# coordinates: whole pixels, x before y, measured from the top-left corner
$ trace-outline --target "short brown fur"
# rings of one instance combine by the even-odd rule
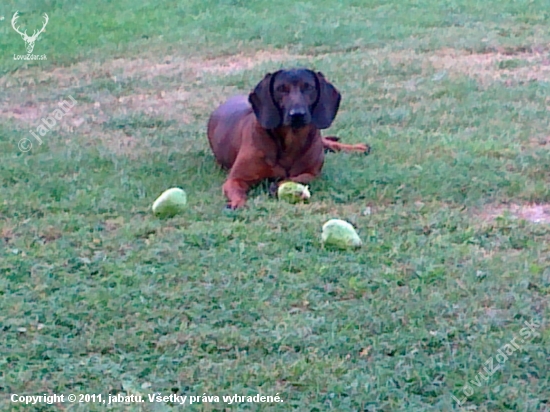
[[[223,192],[229,201],[228,206],[233,209],[245,206],[247,192],[251,187],[265,179],[273,179],[279,182],[290,181],[306,184],[320,174],[324,161],[324,150],[369,153],[369,146],[364,144],[347,145],[338,142],[336,137],[322,137],[320,131],[330,126],[339,108],[340,94],[324,77],[321,73],[303,69],[293,69],[267,74],[249,96],[237,96],[229,99],[214,111],[208,123],[208,138],[217,162],[224,168],[229,170],[229,175],[223,186]]]

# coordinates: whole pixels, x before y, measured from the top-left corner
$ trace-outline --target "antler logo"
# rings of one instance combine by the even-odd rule
[[[17,26],[16,28],[16,22],[19,17],[17,11],[13,16],[11,23],[13,28],[17,33],[21,35],[22,39],[26,42],[26,49],[28,54],[32,53],[34,48],[35,42],[40,34],[43,32],[49,20],[48,14],[44,13],[44,22],[42,28],[38,31],[34,30],[33,35],[29,37],[26,32],[21,32]]]

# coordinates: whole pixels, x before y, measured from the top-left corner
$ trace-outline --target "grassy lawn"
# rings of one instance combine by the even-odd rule
[[[316,2],[220,0],[70,1],[6,0],[0,6],[0,410],[83,411],[259,410],[272,411],[456,411],[529,411],[550,411],[550,186],[550,29],[550,8],[547,0],[321,0]],[[312,201],[307,205],[287,205],[269,197],[265,184],[251,191],[247,209],[224,214],[223,173],[216,165],[206,140],[206,122],[211,111],[229,95],[249,92],[267,71],[303,65],[323,72],[343,94],[340,112],[329,132],[347,143],[370,143],[372,155],[328,154],[322,176],[311,185]],[[143,394],[146,403],[25,405],[11,402],[9,396],[46,394]],[[320,246],[321,225],[331,217],[352,221],[365,245],[358,251],[330,251]],[[147,395],[157,392],[166,395],[279,395],[284,403],[148,403]],[[190,205],[184,214],[164,221],[151,215],[150,205],[162,191],[175,185],[187,191]],[[14,61],[13,54],[25,54],[25,44],[9,22],[18,9],[20,25],[30,33],[41,25],[43,12],[51,19],[32,52],[48,56],[46,61]],[[29,133],[71,96],[77,102],[40,143]],[[503,358],[498,349],[524,336],[521,348]],[[528,339],[523,333],[526,321],[539,325]]]

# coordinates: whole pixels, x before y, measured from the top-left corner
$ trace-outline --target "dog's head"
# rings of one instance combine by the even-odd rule
[[[249,101],[261,126],[267,129],[272,129],[282,126],[286,126],[297,129],[313,124],[317,129],[326,129],[331,125],[337,113],[340,104],[341,96],[337,89],[325,79],[322,73],[304,69],[292,69],[290,70],[281,70],[274,73],[268,73],[249,96]]]

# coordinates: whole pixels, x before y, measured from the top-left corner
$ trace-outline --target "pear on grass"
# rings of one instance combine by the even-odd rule
[[[358,248],[362,246],[362,242],[354,228],[350,223],[339,219],[331,219],[324,224],[322,228],[322,241],[325,246],[341,249]]]
[[[293,182],[286,182],[281,184],[278,188],[277,193],[278,198],[293,204],[309,200],[311,196],[308,186]]]
[[[161,217],[172,217],[184,210],[187,202],[187,196],[184,190],[177,188],[171,188],[162,193],[155,201],[152,206],[152,210],[155,215]]]

